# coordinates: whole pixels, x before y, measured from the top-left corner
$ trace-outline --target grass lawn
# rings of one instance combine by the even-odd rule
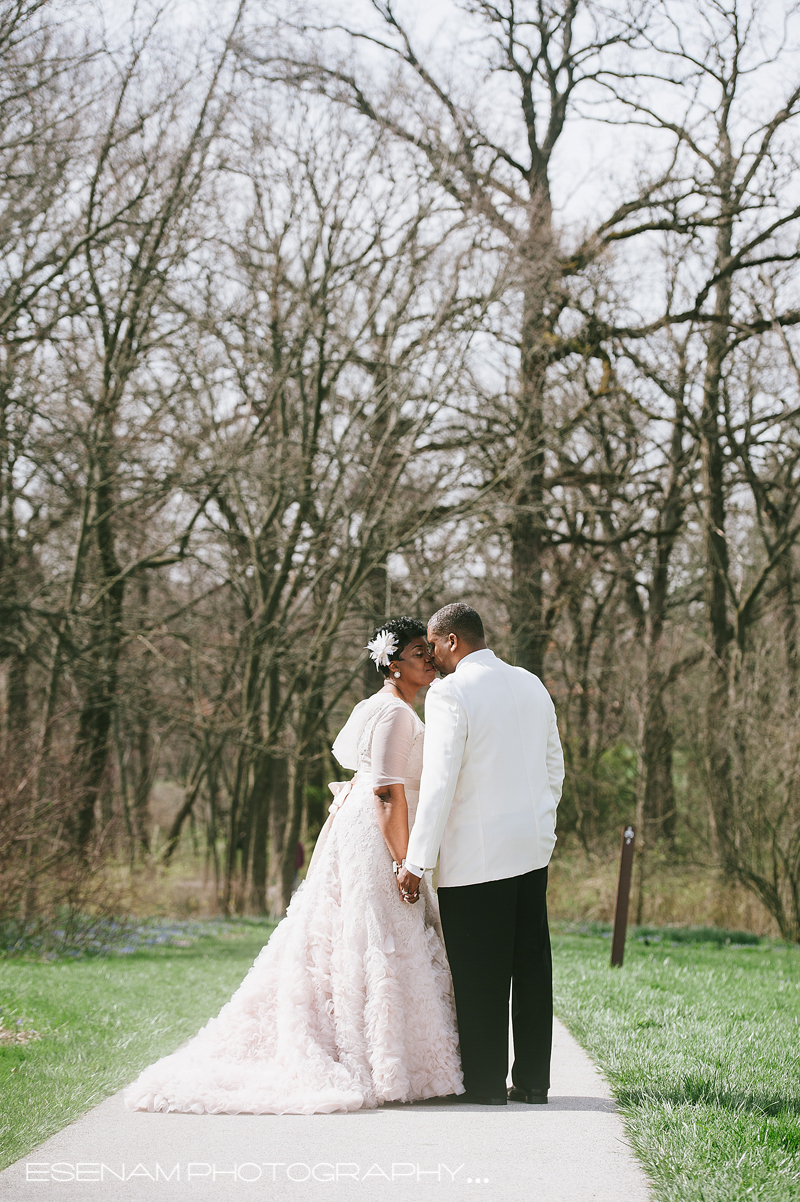
[[[151,1061],[177,1047],[203,1025],[233,993],[273,928],[268,923],[253,921],[209,925],[214,934],[192,939],[190,946],[143,946],[126,955],[99,956],[50,962],[13,958],[0,961],[0,1022],[6,1031],[36,1032],[40,1037],[26,1042],[0,1042],[0,1168],[25,1155],[30,1149],[123,1086]]]
[[[649,1174],[659,1202],[795,1202],[800,1196],[800,948],[766,943],[744,948],[691,944],[669,945],[669,932],[662,932],[662,942],[648,946],[629,937],[623,970],[609,969],[609,939],[558,934],[554,940],[556,1010],[575,1036],[606,1073],[625,1118],[629,1135]]]
[[[659,1202],[794,1202],[800,1195],[800,949],[766,943],[744,948],[693,943],[669,944],[669,931],[649,946],[629,937],[624,969],[609,969],[610,941],[599,934],[575,935],[562,930],[554,935],[557,1012],[607,1074]],[[19,957],[0,961],[0,1019],[5,1029],[35,1030],[42,1038],[20,1043],[0,1043],[0,1165],[8,1164],[133,1078],[140,1068],[181,1043],[228,999],[271,931],[267,923],[246,922],[197,926],[190,947],[139,946],[130,954],[43,962]]]

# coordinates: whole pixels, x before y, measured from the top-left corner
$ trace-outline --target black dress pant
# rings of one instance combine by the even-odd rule
[[[453,980],[464,1081],[467,1092],[484,1097],[505,1097],[508,1066],[509,1002],[510,990],[514,1049],[513,1084],[527,1090],[548,1090],[552,1039],[552,965],[546,905],[547,866],[516,877],[459,887],[439,887],[438,894],[443,932]]]

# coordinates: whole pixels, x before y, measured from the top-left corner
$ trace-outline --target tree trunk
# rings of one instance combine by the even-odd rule
[[[709,678],[710,684],[705,716],[706,775],[716,853],[726,862],[729,858],[729,842],[733,827],[732,763],[726,739],[730,657],[733,640],[733,629],[728,617],[727,584],[729,556],[726,534],[726,503],[723,448],[720,428],[724,361],[728,352],[728,325],[731,314],[731,287],[729,279],[723,278],[715,290],[715,314],[718,320],[712,324],[708,337],[700,431],[704,558],[705,562],[705,607],[710,647]],[[717,266],[726,263],[731,251],[731,224],[726,222],[720,229],[717,253]]]
[[[392,616],[389,611],[391,600],[390,581],[387,564],[378,564],[369,572],[364,585],[366,629],[364,639],[364,644],[372,634],[372,629]],[[372,659],[367,657],[362,670],[362,690],[365,699],[377,690],[380,678]]]
[[[142,708],[137,717],[136,730],[137,768],[133,796],[133,824],[136,838],[145,855],[149,849],[149,799],[155,773],[156,763],[155,750],[150,728],[150,716],[147,709]]]
[[[639,828],[644,846],[652,845],[652,841],[663,837],[672,845],[675,834],[675,799],[672,772],[672,755],[674,740],[664,704],[663,681],[660,677],[650,683],[644,708],[640,742],[643,767],[641,816],[639,820]]]
[[[94,829],[96,805],[107,766],[114,708],[117,702],[118,668],[123,632],[122,624],[124,588],[116,552],[113,516],[115,509],[114,483],[115,477],[113,416],[114,402],[107,397],[101,410],[96,462],[97,467],[94,523],[100,573],[97,583],[103,595],[100,601],[101,633],[89,659],[87,689],[79,720],[72,758],[78,792],[78,805],[74,823],[75,839],[81,851],[85,850]]]
[[[136,768],[133,795],[133,822],[136,838],[144,853],[149,851],[149,799],[157,768],[156,744],[152,736],[151,723],[153,704],[149,684],[153,674],[153,652],[147,647],[143,652],[141,668],[139,675],[140,688],[137,699],[137,710],[135,726]],[[145,626],[149,605],[149,578],[145,572],[139,577],[138,596],[140,610],[139,623]]]
[[[276,915],[283,916],[282,902],[285,890],[283,868],[287,837],[290,832],[290,785],[288,760],[283,758],[275,762],[271,797],[270,816],[270,840],[271,857],[269,879],[276,888],[279,899],[271,909]]]
[[[224,913],[229,913],[232,906],[238,910],[244,905],[247,883],[251,821],[250,807],[253,783],[254,751],[263,741],[261,730],[261,656],[257,633],[248,658],[247,673],[243,686],[241,732],[230,804],[223,904]]]
[[[192,812],[204,778],[212,768],[212,760],[201,751],[196,760],[194,768],[185,788],[184,800],[173,821],[165,846],[162,859],[165,865],[169,863],[178,845],[184,823]]]
[[[267,891],[269,861],[268,848],[273,799],[286,797],[288,793],[288,770],[285,758],[265,754],[254,780],[252,809],[254,816],[252,846],[252,865],[250,903],[253,912],[265,916],[269,911]]]
[[[640,777],[637,787],[641,793],[641,813],[637,812],[638,829],[637,840],[640,850],[646,849],[650,838],[665,838],[671,847],[674,843],[676,824],[675,797],[672,769],[673,736],[665,704],[665,693],[668,682],[661,662],[663,630],[667,614],[670,563],[679,532],[683,524],[687,495],[684,469],[689,457],[683,445],[685,425],[684,395],[685,378],[678,389],[670,449],[670,475],[656,537],[656,552],[652,583],[649,593],[649,610],[643,625],[645,648],[645,682],[641,708],[642,720],[639,739]]]
[[[290,902],[295,871],[296,853],[302,824],[306,778],[305,761],[296,763],[292,785],[290,813],[287,824],[281,861],[281,908],[283,913]]]
[[[542,677],[547,641],[543,605],[543,556],[548,542],[545,510],[544,393],[549,360],[548,339],[553,329],[555,266],[552,231],[552,215],[547,182],[544,178],[532,183],[528,236],[521,252],[523,308],[520,348],[519,392],[516,410],[516,454],[514,478],[507,482],[513,508],[510,524],[512,571],[510,622],[515,663]]]
[[[24,756],[28,741],[29,719],[29,684],[28,680],[29,658],[24,652],[16,652],[10,656],[7,667],[6,703],[7,707],[7,750],[9,754],[9,763],[13,764]]]
[[[794,702],[800,689],[800,632],[798,628],[798,609],[797,588],[795,576],[795,550],[791,546],[782,555],[779,570],[779,576],[781,592],[782,626],[785,658],[788,677],[788,694],[790,702]]]

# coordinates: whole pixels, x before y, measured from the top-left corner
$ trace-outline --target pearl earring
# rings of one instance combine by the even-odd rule
[[[400,678],[401,674],[399,671],[395,671],[394,674],[395,678]]]

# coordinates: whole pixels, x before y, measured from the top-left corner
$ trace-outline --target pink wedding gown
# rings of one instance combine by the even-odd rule
[[[452,985],[441,933],[437,900],[427,878],[420,883],[420,901],[410,906],[399,897],[389,852],[378,825],[372,786],[404,781],[411,826],[419,796],[424,725],[406,703],[382,692],[357,705],[333,746],[341,765],[357,769],[351,789],[323,827],[306,878],[294,896],[285,915],[232,998],[185,1047],[149,1066],[124,1093],[129,1109],[205,1113],[308,1113],[342,1111],[463,1092]]]

